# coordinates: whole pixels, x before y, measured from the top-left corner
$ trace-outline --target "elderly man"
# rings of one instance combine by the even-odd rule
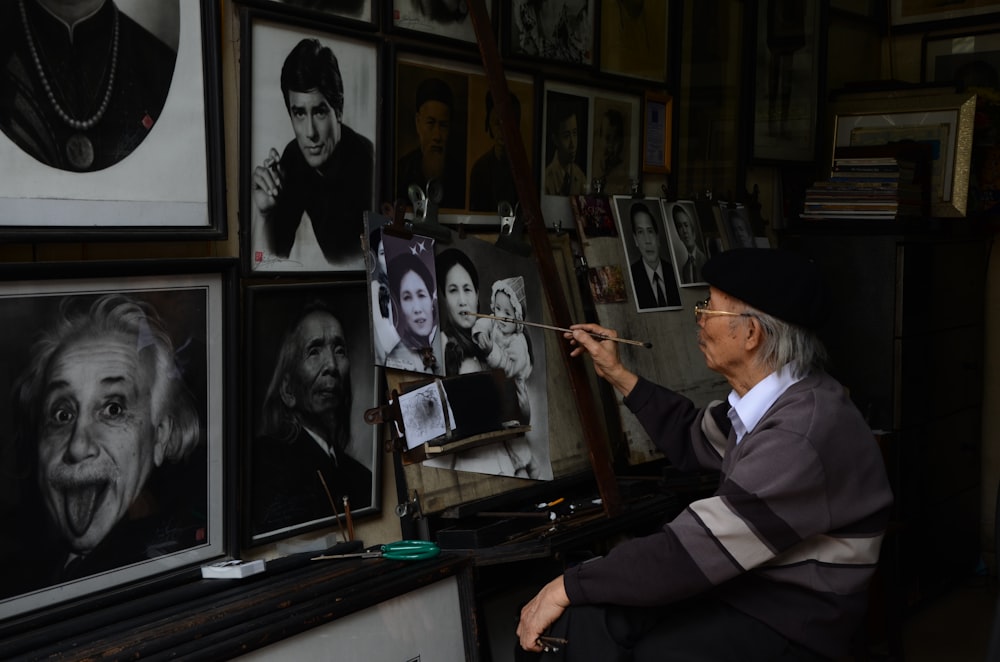
[[[252,453],[252,476],[251,480],[253,533],[257,535],[289,527],[327,520],[335,514],[329,499],[334,498],[339,512],[341,499],[347,496],[353,509],[371,506],[372,472],[345,452],[350,439],[352,394],[347,340],[341,323],[320,301],[305,306],[297,317],[291,321],[282,339],[276,366],[265,395],[258,431]]]
[[[436,181],[441,188],[441,197],[437,205],[443,208],[465,209],[465,159],[448,146],[451,128],[456,110],[454,94],[450,86],[443,80],[431,77],[423,79],[417,86],[414,109],[414,124],[419,146],[400,159],[397,165],[397,197],[408,198],[408,187],[415,184],[426,191],[429,182]]]
[[[174,50],[119,9],[113,0],[11,0],[0,4],[0,129],[21,148],[42,163],[66,171],[89,172],[108,168],[130,155],[157,125],[171,85],[176,57]],[[176,17],[178,9],[176,0],[166,9]]]
[[[261,217],[270,248],[279,257],[291,259],[307,267],[318,268],[361,266],[363,254],[359,238],[364,228],[364,213],[373,207],[374,151],[372,142],[343,123],[344,85],[335,53],[315,39],[302,39],[288,55],[281,70],[281,90],[295,136],[280,155],[272,147],[263,163],[255,168],[253,175],[253,200]]]
[[[189,547],[204,539],[204,502],[185,510],[183,496],[160,475],[168,464],[190,460],[202,441],[200,418],[193,399],[174,359],[174,347],[155,310],[149,304],[118,294],[102,296],[83,311],[70,310],[71,298],[64,301],[61,318],[32,347],[30,361],[15,387],[17,437],[23,449],[34,449],[37,461],[37,485],[58,542],[37,547],[29,564],[49,568],[33,579],[43,585],[79,578]]]
[[[597,373],[616,389],[656,443],[677,467],[720,469],[722,481],[714,495],[694,502],[654,534],[624,542],[604,557],[573,566],[547,585],[523,608],[517,632],[522,648],[540,652],[538,638],[550,627],[570,641],[564,648],[568,660],[815,660],[844,656],[865,612],[867,584],[874,570],[893,499],[879,450],[869,428],[841,386],[820,368],[825,351],[813,332],[826,316],[824,288],[815,266],[795,253],[766,249],[732,250],[710,259],[703,270],[711,296],[695,307],[699,345],[708,367],[724,376],[733,388],[726,403],[717,401],[700,410],[684,396],[649,382],[626,369],[617,356],[614,341],[597,341],[590,333],[616,335],[614,331],[591,324],[575,325],[567,336],[575,346],[571,355],[591,354]]]

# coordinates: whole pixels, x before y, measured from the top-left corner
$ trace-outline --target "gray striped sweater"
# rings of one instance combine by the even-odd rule
[[[679,394],[642,379],[624,401],[669,460],[680,469],[720,469],[721,484],[713,496],[694,502],[658,532],[617,545],[606,557],[570,568],[563,575],[571,604],[662,605],[712,590],[724,601],[769,625],[790,639],[831,658],[846,654],[849,641],[864,616],[867,584],[873,574],[893,500],[880,451],[869,428],[838,382],[821,372],[798,381],[779,397],[752,431],[737,446],[727,418],[728,403],[713,403],[703,410]]]

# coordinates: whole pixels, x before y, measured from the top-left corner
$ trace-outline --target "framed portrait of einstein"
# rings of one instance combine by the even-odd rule
[[[0,75],[0,237],[19,240],[188,239],[218,239],[226,236],[226,223],[219,6],[209,0],[100,0],[91,14],[78,19],[79,4],[47,0],[11,0],[0,4],[0,42],[6,46]]]
[[[365,423],[364,412],[378,404],[376,394],[378,373],[374,365],[367,312],[369,287],[364,280],[329,283],[255,284],[245,288],[244,324],[246,380],[244,410],[243,470],[244,544],[248,547],[328,528],[331,546],[347,521],[379,513],[380,473],[378,435],[379,427]]]
[[[231,360],[236,262],[230,259],[61,263],[57,271],[45,263],[0,266],[0,314],[6,322],[0,329],[0,387],[6,392],[0,402],[0,472],[0,524],[7,533],[0,544],[0,620],[71,600],[84,607],[95,594],[188,568],[196,574],[198,565],[230,553],[227,476],[231,446]]]

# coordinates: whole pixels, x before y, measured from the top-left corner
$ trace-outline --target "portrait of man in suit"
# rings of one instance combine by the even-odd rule
[[[674,262],[677,266],[677,271],[680,287],[703,283],[702,269],[708,258],[705,242],[699,224],[694,203],[690,201],[678,201],[664,204],[664,212],[672,226],[669,238]]]
[[[618,206],[620,218],[624,225],[625,211],[629,221],[630,231],[623,229],[621,234],[626,244],[629,236],[635,251],[630,270],[636,306],[640,312],[651,310],[680,307],[681,303],[677,284],[673,268],[670,262],[663,257],[665,253],[663,243],[658,226],[660,220],[653,204],[647,200],[634,200],[623,197]]]

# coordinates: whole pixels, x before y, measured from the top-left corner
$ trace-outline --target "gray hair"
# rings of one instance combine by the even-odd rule
[[[763,344],[756,358],[757,363],[771,371],[775,371],[788,364],[794,362],[795,368],[794,377],[803,377],[822,370],[827,360],[827,353],[823,344],[814,332],[804,327],[786,322],[747,305],[745,312],[759,321],[763,331]]]

